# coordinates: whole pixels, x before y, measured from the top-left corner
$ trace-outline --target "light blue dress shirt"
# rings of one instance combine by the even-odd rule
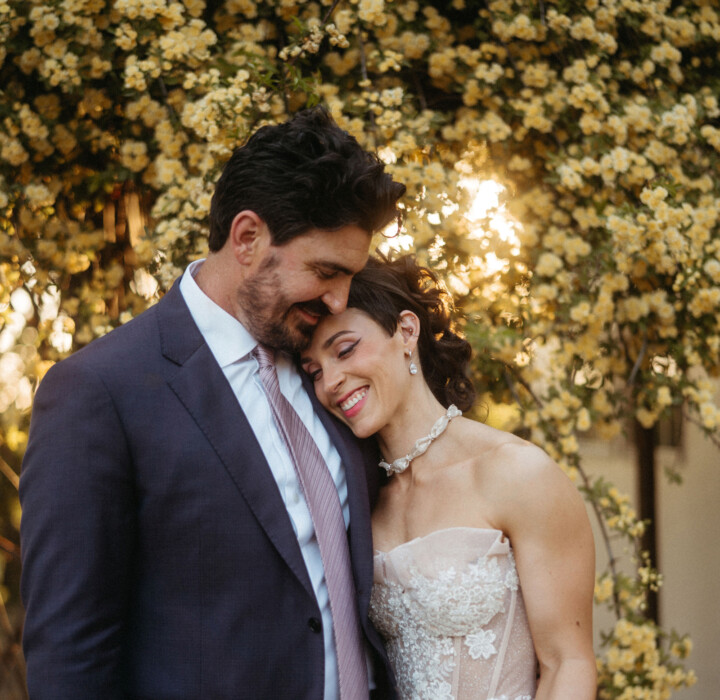
[[[239,321],[213,302],[198,286],[193,278],[203,261],[199,260],[189,264],[180,282],[180,290],[194,320],[213,355],[224,373],[264,453],[286,507],[300,547],[322,616],[325,651],[325,700],[338,700],[339,694],[337,662],[333,634],[333,625],[322,561],[310,513],[289,453],[278,431],[259,375],[257,362],[251,353],[258,343]],[[325,460],[338,491],[346,526],[350,523],[345,471],[338,453],[320,420],[315,413],[295,365],[288,354],[277,352],[276,367],[280,389],[294,408],[314,439]]]

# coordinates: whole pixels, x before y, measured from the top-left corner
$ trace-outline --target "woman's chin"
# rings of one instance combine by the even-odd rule
[[[361,425],[356,426],[350,425],[351,430],[352,430],[354,435],[359,439],[365,439],[370,437],[378,431],[368,429]]]
[[[365,439],[370,437],[376,433],[377,429],[369,424],[368,422],[361,419],[355,420],[348,418],[341,413],[339,414],[336,413],[342,422],[349,427],[357,439]]]

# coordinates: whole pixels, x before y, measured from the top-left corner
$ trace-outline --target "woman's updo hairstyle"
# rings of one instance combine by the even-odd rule
[[[454,403],[460,410],[468,410],[474,402],[475,390],[468,376],[469,363],[472,351],[469,343],[454,330],[451,317],[452,299],[432,271],[419,265],[413,255],[405,255],[394,259],[371,257],[364,269],[353,276],[347,306],[365,312],[391,336],[397,332],[401,311],[408,310],[416,314],[420,322],[418,345],[419,358],[424,377],[436,398],[445,408]]]

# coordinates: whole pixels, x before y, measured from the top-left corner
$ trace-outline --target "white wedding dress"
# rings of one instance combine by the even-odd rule
[[[374,583],[370,607],[370,618],[385,639],[390,660],[396,675],[401,700],[534,700],[537,664],[512,551],[508,539],[498,530],[457,527],[437,531],[403,544],[386,553],[376,552],[374,560]]]

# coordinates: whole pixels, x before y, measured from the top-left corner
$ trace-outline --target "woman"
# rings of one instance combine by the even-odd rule
[[[373,514],[373,538],[376,552],[371,617],[386,641],[401,698],[423,700],[494,698],[512,700],[590,700],[596,697],[596,673],[592,642],[592,599],[594,580],[594,544],[583,502],[574,486],[542,450],[510,434],[459,416],[473,403],[474,392],[466,374],[471,347],[451,329],[447,297],[432,274],[408,256],[392,262],[373,260],[353,280],[346,312],[321,321],[302,362],[323,405],[347,424],[359,438],[376,437],[389,477]]]

